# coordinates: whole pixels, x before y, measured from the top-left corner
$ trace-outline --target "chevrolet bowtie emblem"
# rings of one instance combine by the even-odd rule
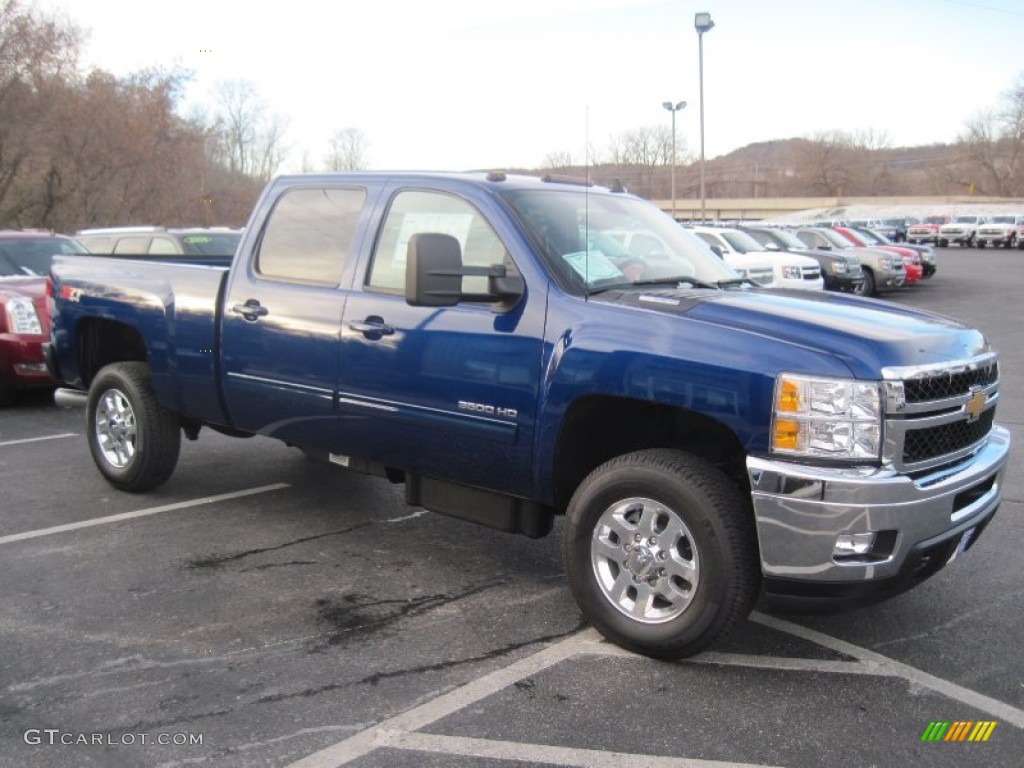
[[[974,391],[965,404],[965,412],[967,416],[967,422],[970,423],[977,421],[979,417],[984,410],[987,403],[987,395],[981,391]]]

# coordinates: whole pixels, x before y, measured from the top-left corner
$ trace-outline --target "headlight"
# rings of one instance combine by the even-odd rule
[[[776,453],[807,457],[824,457],[843,460],[876,460],[880,459],[882,432],[882,415],[879,383],[852,380],[820,378],[791,374],[781,374],[776,381],[773,410],[771,448]]]
[[[17,297],[9,300],[7,304],[8,326],[11,332],[17,334],[23,334],[42,335],[42,328],[33,303],[29,298]]]
[[[831,263],[830,267],[833,274],[843,274],[847,273],[847,265],[845,261],[840,261],[838,260]]]
[[[800,268],[795,266],[782,266],[782,274],[784,279],[793,280],[798,280],[802,279],[802,276]]]
[[[888,256],[884,256],[886,257],[881,257],[879,262],[880,266],[883,270],[891,270],[895,268],[895,263],[893,259]]]

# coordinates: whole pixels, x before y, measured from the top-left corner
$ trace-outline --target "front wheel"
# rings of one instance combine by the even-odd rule
[[[180,423],[177,415],[161,406],[152,389],[148,367],[142,362],[122,362],[107,365],[97,374],[90,387],[87,403],[87,430],[89,446],[96,466],[107,481],[120,490],[138,492],[150,490],[164,483],[174,471],[180,451]]]
[[[601,465],[580,484],[569,505],[563,539],[563,553],[570,587],[576,600],[595,628],[606,638],[630,650],[656,658],[673,659],[695,654],[743,620],[753,607],[759,591],[760,567],[752,514],[741,492],[714,466],[683,452],[657,449],[626,454]]]
[[[980,240],[977,243],[977,248],[980,249],[984,249],[986,245],[986,241]]]

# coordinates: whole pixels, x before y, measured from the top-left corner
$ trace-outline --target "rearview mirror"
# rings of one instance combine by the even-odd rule
[[[417,233],[411,237],[408,244],[406,264],[405,297],[408,305],[440,307],[454,306],[461,302],[481,302],[495,304],[495,311],[507,311],[513,307],[524,290],[522,278],[517,275],[509,275],[505,265],[499,264],[483,267],[463,266],[460,242],[453,236],[442,233]],[[462,278],[468,276],[488,277],[487,293],[478,294],[463,292]]]

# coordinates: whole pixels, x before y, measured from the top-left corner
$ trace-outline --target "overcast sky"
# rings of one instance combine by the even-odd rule
[[[179,66],[194,73],[185,104],[212,104],[216,81],[250,79],[273,110],[288,116],[291,154],[285,170],[297,170],[303,153],[317,166],[335,129],[357,127],[367,135],[369,164],[376,169],[461,169],[541,166],[548,153],[563,152],[582,164],[587,143],[602,151],[613,134],[646,125],[671,124],[664,100],[689,102],[676,118],[680,146],[699,151],[698,39],[693,24],[695,11],[710,11],[716,27],[704,36],[705,142],[709,159],[753,142],[838,130],[885,132],[893,147],[954,141],[968,119],[994,105],[1024,72],[1024,4],[1019,0],[716,0],[698,5],[680,0],[301,0],[244,3],[213,0],[38,0],[39,7],[64,13],[89,34],[83,63],[122,75],[142,68]]]

